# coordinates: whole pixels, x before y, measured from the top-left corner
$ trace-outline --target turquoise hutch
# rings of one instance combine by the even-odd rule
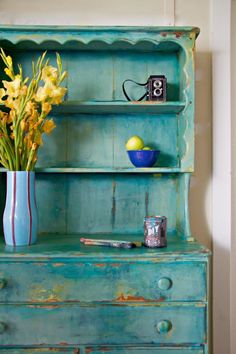
[[[39,218],[39,236],[37,244],[30,247],[10,248],[6,247],[2,236],[0,243],[0,353],[16,353],[145,354],[209,354],[208,306],[209,251],[197,242],[191,234],[188,205],[189,184],[194,165],[194,48],[199,29],[191,27],[45,27],[1,26],[0,31],[0,46],[20,64],[29,76],[32,60],[46,49],[53,64],[57,50],[61,55],[64,65],[69,74],[66,83],[68,92],[64,103],[54,109],[52,114],[57,126],[50,138],[45,140],[37,166],[36,190]],[[128,250],[84,245],[79,242],[81,235],[96,238],[120,239],[143,241],[143,216],[158,214],[168,217],[168,248],[152,249],[141,247]],[[160,74],[167,76],[167,101],[162,103],[126,101],[122,92],[122,82],[127,78],[144,83],[149,76]],[[133,135],[140,135],[147,144],[161,150],[156,166],[149,168],[135,168],[129,161],[124,143]],[[1,168],[0,181],[0,209],[2,214],[5,202],[5,172]],[[132,93],[138,97],[138,89]]]

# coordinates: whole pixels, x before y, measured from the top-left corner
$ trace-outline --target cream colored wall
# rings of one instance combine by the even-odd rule
[[[236,338],[235,334],[236,322],[236,223],[234,217],[236,210],[236,100],[233,98],[236,97],[236,44],[235,40],[236,28],[236,0],[232,0],[232,15],[231,20],[232,26],[231,30],[232,32],[231,49],[232,53],[231,57],[232,87],[232,130],[232,219],[233,217],[232,226],[231,253],[231,272],[230,276],[231,280],[231,299],[230,303],[231,315],[231,353],[233,354],[236,349]]]

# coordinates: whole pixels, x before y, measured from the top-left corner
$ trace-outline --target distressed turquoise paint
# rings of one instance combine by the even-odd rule
[[[162,348],[158,347],[134,347],[130,346],[122,347],[114,347],[102,346],[100,347],[87,347],[85,353],[88,354],[156,354],[154,353],[163,354],[204,354],[203,349],[194,347],[187,347],[189,348],[181,347],[177,348],[173,347]],[[26,348],[22,349],[0,349],[0,354],[22,354],[41,353],[45,354],[56,353],[63,353],[61,354],[73,353],[75,354],[84,353],[84,351],[79,351],[79,349],[75,349],[67,347],[63,349],[53,348],[40,348],[40,349],[32,347],[29,349]]]
[[[130,250],[112,248],[108,247],[107,248],[95,246],[86,246],[78,241],[81,235],[61,234],[63,235],[48,234],[40,235],[38,242],[31,247],[24,247],[18,248],[6,247],[2,239],[0,242],[0,263],[5,261],[11,259],[23,262],[27,260],[36,261],[43,260],[49,263],[51,260],[64,261],[78,260],[87,261],[97,261],[102,262],[103,260],[127,262],[133,260],[138,263],[147,260],[154,262],[168,261],[171,260],[175,262],[186,260],[190,260],[194,261],[201,260],[207,260],[210,255],[210,251],[196,241],[187,242],[181,238],[174,236],[169,238],[167,248],[150,249],[145,247],[137,247]],[[113,234],[91,234],[90,237],[97,238],[104,238],[111,239],[111,237],[118,240],[126,239],[132,241],[143,241],[143,235]],[[82,234],[85,237],[89,235]]]
[[[134,261],[122,263],[117,260],[115,264],[102,259],[93,261],[77,262],[66,262],[63,260],[56,262],[44,262],[39,260],[35,262],[8,262],[5,264],[1,264],[0,279],[5,280],[5,285],[0,291],[0,303],[15,302],[19,302],[23,303],[30,302],[92,302],[103,301],[118,302],[153,301],[162,302],[167,301],[171,302],[180,301],[206,301],[206,262],[198,262],[192,263],[191,261],[171,262],[160,261],[159,263],[155,263],[148,261],[139,264]],[[169,289],[162,289],[160,285],[163,278],[171,280]]]
[[[157,104],[150,101],[132,102],[128,102],[124,101],[124,96],[121,100],[111,101],[69,101],[65,102],[60,105],[53,108],[53,113],[58,115],[63,114],[76,114],[80,113],[93,114],[129,114],[136,113],[140,114],[145,113],[156,114],[174,114],[179,113],[183,110],[185,106],[185,102],[177,101],[170,101]],[[158,119],[157,115],[154,118]]]
[[[142,136],[146,144],[162,151],[154,167],[161,168],[169,168],[171,173],[172,168],[179,168],[179,163],[177,138],[177,120],[175,115],[158,115],[158,120],[156,115],[149,115],[145,114],[139,115],[134,114],[124,115],[87,115],[82,114],[78,115],[69,115],[55,118],[55,122],[58,128],[52,135],[44,138],[44,145],[39,155],[38,167],[76,167],[87,168],[91,167],[96,168],[114,168],[119,169],[132,167],[125,149],[125,143],[133,134]],[[62,149],[61,155],[56,147],[61,144]]]
[[[75,304],[19,305],[0,305],[0,317],[2,322],[8,324],[8,328],[4,333],[1,339],[2,345],[39,345],[44,342],[45,334],[48,342],[54,345],[64,342],[71,345],[91,343],[92,344],[101,344],[105,343],[110,344],[116,343],[133,344],[156,344],[161,343],[165,344],[176,343],[176,344],[187,343],[192,344],[204,342],[205,322],[205,315],[206,307],[202,304],[197,304],[185,303],[179,307],[177,302],[174,306],[166,303],[154,305],[150,304],[143,305],[142,303],[130,305],[122,304],[112,305],[104,303],[103,305]],[[163,334],[159,334],[155,326],[164,319],[168,319],[171,321],[173,328],[170,332]]]
[[[0,322],[5,332],[0,335],[0,353],[47,353],[54,352],[69,353],[154,354],[208,354],[209,251],[192,238],[189,220],[188,197],[191,173],[194,169],[194,48],[199,29],[192,27],[84,27],[0,26],[0,45],[30,74],[31,61],[47,48],[51,63],[55,63],[55,52],[60,51],[65,68],[69,74],[65,84],[68,89],[65,102],[60,106],[54,108],[51,116],[55,119],[57,128],[49,138],[45,137],[44,146],[40,152],[37,170],[37,194],[39,213],[40,236],[36,245],[16,249],[4,246],[3,237],[0,241]],[[143,240],[143,217],[148,214],[161,214],[168,217],[168,248],[152,249],[140,247],[130,250],[84,246],[78,241],[81,235],[97,238]],[[150,102],[126,102],[122,94],[121,85],[124,79],[130,78],[143,83],[150,74],[165,74],[168,82],[167,102],[158,104]],[[156,166],[146,169],[138,169],[131,166],[124,147],[125,141],[134,134],[142,135],[146,144],[162,150]],[[3,210],[5,199],[5,174],[0,173],[0,214]],[[159,334],[156,329],[159,322],[164,320],[171,321],[172,328],[167,334]],[[169,279],[171,286],[167,289],[159,288],[158,284],[161,278]],[[139,88],[129,87],[135,98],[141,94]]]
[[[182,174],[181,174],[177,188],[178,188],[177,205],[177,220],[176,224],[177,224],[176,228],[182,236],[186,239],[190,241],[194,239],[193,238],[191,234],[190,222],[189,209],[188,199],[189,201],[189,193],[190,183],[191,173],[184,173]]]
[[[114,233],[143,234],[143,217],[147,214],[156,214],[168,216],[168,235],[170,238],[177,228],[177,216],[176,211],[179,207],[178,200],[178,189],[180,189],[181,175],[175,174],[165,174],[161,175],[149,174],[116,174],[112,173],[98,174],[91,173],[81,174],[37,174],[36,190],[36,194],[39,213],[39,231],[42,233],[105,233]],[[185,213],[180,213],[181,223],[184,223]],[[180,231],[182,236],[187,230],[182,227]],[[47,200],[50,194],[50,204],[45,204],[45,200]],[[115,201],[116,208],[112,207]]]

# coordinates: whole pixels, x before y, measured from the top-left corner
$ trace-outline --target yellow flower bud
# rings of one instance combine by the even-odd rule
[[[5,68],[4,71],[8,77],[10,77],[13,81],[14,79],[14,77],[10,69],[9,68]]]
[[[12,60],[11,56],[8,55],[6,58],[6,59],[8,66],[12,67]]]

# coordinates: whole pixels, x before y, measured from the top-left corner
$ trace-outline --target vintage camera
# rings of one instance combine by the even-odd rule
[[[150,76],[147,82],[147,94],[146,99],[149,101],[166,101],[166,81],[167,81],[164,75],[158,76],[153,75],[151,76]]]
[[[140,83],[133,81],[135,80],[128,79],[124,81],[122,86],[123,92],[128,101],[132,101],[131,100],[127,93],[125,89],[125,83],[129,81],[134,83],[140,86],[145,86],[146,88],[146,92],[136,101],[142,101],[145,97],[147,101],[154,101],[165,102],[166,100],[166,94],[167,80],[165,76],[163,75],[151,75],[148,79],[146,83]]]

